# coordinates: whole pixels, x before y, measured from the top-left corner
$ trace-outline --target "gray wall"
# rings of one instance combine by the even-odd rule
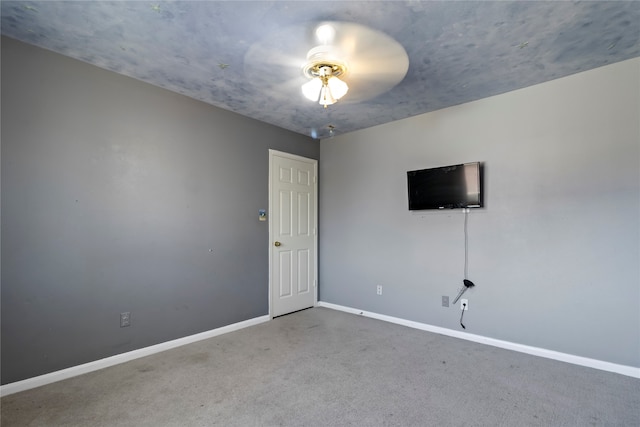
[[[258,209],[268,207],[268,148],[272,148],[317,159],[320,145],[315,141],[53,53],[2,38],[2,319],[2,384],[7,383],[268,314],[268,223],[258,221]],[[131,311],[132,327],[119,328],[119,312]]]
[[[469,333],[630,366],[640,366],[640,79],[640,59],[634,59],[506,94],[322,141],[320,171],[320,300],[460,331],[460,307],[441,307],[442,295],[455,296],[462,284],[464,272],[464,216],[461,211],[407,211],[406,171],[473,161],[485,161],[486,207],[469,214],[469,277],[477,286],[466,294],[470,310],[464,316]],[[375,295],[376,284],[384,285],[383,297]]]

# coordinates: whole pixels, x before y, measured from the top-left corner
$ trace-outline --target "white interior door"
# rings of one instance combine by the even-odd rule
[[[317,182],[317,161],[269,149],[270,159],[270,252],[270,312],[272,317],[282,315],[313,306],[317,303]]]

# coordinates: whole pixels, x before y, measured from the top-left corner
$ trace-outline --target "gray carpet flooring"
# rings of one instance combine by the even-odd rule
[[[386,426],[640,426],[640,380],[624,376],[505,350],[323,308],[314,308],[275,319],[269,322],[35,389],[7,396],[0,401],[2,426]]]

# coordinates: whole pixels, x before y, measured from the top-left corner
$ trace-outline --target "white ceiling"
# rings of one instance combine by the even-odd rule
[[[640,56],[640,2],[598,1],[581,2],[555,1],[408,1],[116,1],[1,1],[1,34],[35,45],[165,88],[222,108],[315,138],[325,138],[521,88],[630,58]],[[301,31],[326,20],[358,23],[387,34],[403,46],[409,57],[409,72],[400,83],[384,94],[361,102],[348,102],[348,96],[326,110],[301,96],[299,87],[288,82],[293,53],[300,45],[307,49]],[[248,52],[256,45],[264,46],[274,59],[271,64],[256,64],[248,60]],[[255,75],[269,76],[256,85]]]

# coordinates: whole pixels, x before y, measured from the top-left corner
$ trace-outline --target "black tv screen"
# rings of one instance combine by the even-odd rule
[[[407,171],[409,210],[445,209],[466,208],[476,208],[483,207],[481,166],[479,162],[455,165],[411,171]]]

